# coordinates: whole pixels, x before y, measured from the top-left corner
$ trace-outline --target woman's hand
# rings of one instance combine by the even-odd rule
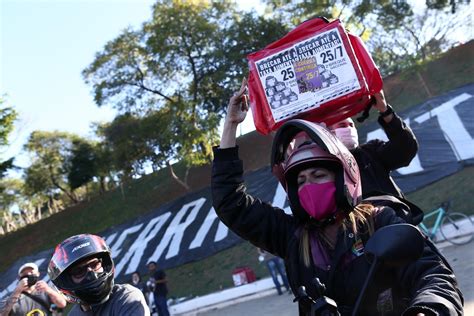
[[[376,102],[373,107],[377,109],[380,112],[378,113],[383,113],[388,110],[387,103],[385,99],[384,93],[382,89],[379,93],[374,94],[374,95]],[[387,123],[388,123],[392,120],[393,116],[393,114],[389,114],[389,115],[383,117],[383,120]]]
[[[245,78],[243,78],[241,86],[238,92],[235,93],[231,98],[228,105],[226,119],[225,123],[231,124],[235,124],[237,125],[244,121],[248,111],[248,97],[245,93],[246,91],[246,86],[247,82]]]
[[[384,94],[383,90],[382,89],[379,93],[375,93],[374,95],[376,102],[373,106],[375,108],[381,113],[385,112],[387,109],[387,105]]]
[[[237,126],[242,122],[243,122],[247,114],[249,106],[248,105],[248,97],[245,93],[246,89],[247,80],[244,78],[241,85],[239,91],[232,96],[229,102],[227,110],[227,114],[225,119],[223,131],[221,138],[220,148],[224,149],[225,148],[236,147],[236,135]]]

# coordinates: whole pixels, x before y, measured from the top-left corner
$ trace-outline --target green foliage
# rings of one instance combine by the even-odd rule
[[[22,187],[23,183],[20,179],[6,178],[2,178],[0,181],[0,228],[4,223],[4,217],[6,214],[6,212],[10,212],[10,208],[15,204],[21,201],[22,197]]]
[[[147,154],[148,154],[146,144],[142,136],[141,119],[131,114],[124,114],[116,117],[111,123],[103,125],[99,127],[99,133],[103,136],[105,145],[108,150],[110,150],[113,165],[117,170],[121,170],[126,178],[130,178],[134,174],[140,174],[143,170],[143,163],[145,162]]]
[[[345,25],[354,32],[362,35],[366,28],[371,27],[370,23],[376,19],[378,23],[382,23],[387,26],[394,27],[400,25],[400,20],[413,14],[410,5],[404,1],[397,1],[383,0],[371,1],[365,0],[361,1],[341,0],[329,0],[325,1],[313,0],[287,1],[278,1],[266,0],[268,10],[273,12],[279,16],[290,25],[294,26],[314,17],[325,17],[330,20],[337,19],[342,19]]]
[[[98,174],[97,169],[96,163],[97,159],[97,155],[94,146],[91,142],[83,140],[74,140],[70,158],[69,160],[67,177],[70,188],[74,190],[92,181],[93,177]]]
[[[1,161],[0,164],[0,179],[4,177],[7,171],[13,168],[14,168],[14,159],[13,157],[8,159],[4,161]]]
[[[183,161],[189,166],[210,162],[211,145],[217,141],[217,128],[224,112],[226,103],[246,72],[247,66],[245,55],[284,35],[287,30],[278,19],[268,20],[253,13],[239,12],[232,1],[191,1],[163,0],[154,4],[152,19],[144,24],[140,30],[126,30],[106,45],[103,51],[97,54],[95,60],[83,72],[84,80],[93,87],[96,103],[100,106],[108,104],[119,110],[120,114],[104,131],[107,140],[113,149],[118,169],[127,175],[139,173],[147,162],[151,162],[154,168],[160,168],[174,161]],[[123,149],[130,145],[130,153]]]
[[[401,112],[434,96],[442,94],[456,88],[473,82],[474,74],[474,63],[470,57],[474,51],[474,40],[464,45],[453,49],[436,60],[428,62],[404,71],[396,76],[391,76],[384,79],[384,88],[388,102],[396,107],[397,112]],[[371,118],[375,119],[376,115],[371,115]],[[425,90],[424,86],[428,87]]]
[[[77,203],[77,198],[72,191],[68,189],[70,187],[67,181],[69,162],[74,142],[80,140],[78,136],[66,132],[33,131],[24,147],[31,155],[32,163],[25,171],[25,182],[26,190],[30,195],[40,194],[46,196],[50,196],[54,193],[60,191],[66,195],[73,203]]]
[[[210,146],[216,137],[216,128],[223,113],[226,101],[246,71],[245,55],[260,48],[284,35],[289,27],[317,14],[333,17],[346,17],[344,23],[359,34],[371,35],[369,43],[374,57],[388,73],[413,65],[420,65],[403,78],[403,86],[397,86],[386,96],[401,110],[427,98],[416,76],[417,70],[423,75],[432,93],[436,95],[467,83],[472,76],[472,61],[465,55],[426,67],[428,61],[442,52],[447,43],[441,38],[415,39],[416,53],[408,50],[401,53],[394,47],[411,46],[405,34],[385,33],[394,40],[401,39],[399,44],[379,35],[396,24],[414,39],[403,23],[417,20],[403,1],[328,1],[330,7],[319,1],[269,1],[280,15],[271,20],[249,13],[238,12],[230,2],[212,2],[159,1],[154,8],[153,18],[138,31],[126,30],[108,44],[84,72],[84,78],[92,86],[98,106],[112,105],[120,111],[113,122],[98,127],[97,133],[103,140],[95,144],[70,134],[57,132],[34,132],[26,147],[33,157],[32,164],[25,171],[25,185],[5,179],[0,181],[0,211],[14,203],[23,204],[26,197],[32,204],[43,205],[48,200],[68,196],[76,198],[73,190],[89,183],[96,176],[104,193],[106,180],[113,181],[118,175],[129,178],[142,174],[146,165],[150,163],[155,170],[165,167],[168,162],[179,160],[176,173],[183,176],[190,165],[209,163]],[[98,199],[82,204],[42,221],[40,225],[32,225],[0,239],[0,270],[21,256],[52,247],[59,241],[73,234],[86,231],[96,233],[145,213],[182,193],[172,185],[166,175],[167,169],[126,183],[121,190],[112,190]],[[252,245],[243,244],[196,263],[192,263],[169,270],[171,295],[198,295],[231,286],[231,270],[238,264],[255,265]],[[426,210],[434,208],[443,200],[453,197],[455,210],[471,212],[473,167],[470,167],[408,196]],[[2,122],[1,127],[7,130],[14,125]],[[425,24],[409,24],[412,31]],[[420,63],[421,51],[427,60]]]
[[[425,2],[428,8],[433,9],[441,10],[442,9],[450,8],[452,14],[453,13],[454,14],[458,10],[460,5],[461,7],[466,4],[470,4],[470,0],[457,0],[459,1],[451,0],[426,0]]]
[[[18,114],[13,108],[8,106],[4,106],[5,101],[0,95],[0,149],[4,149],[4,147],[8,146],[8,138],[12,131],[14,127],[14,123],[17,118]],[[7,170],[13,167],[14,158],[10,158],[4,161],[0,160],[0,179],[4,177]]]
[[[32,163],[29,167],[25,169],[25,175],[24,173],[25,181],[25,194],[29,197],[33,197],[37,195],[41,195],[46,197],[52,195],[56,192],[56,188],[51,182],[48,169],[41,161],[37,161]]]
[[[325,16],[331,20],[339,18],[351,32],[361,37],[365,42],[383,76],[423,63],[435,58],[455,44],[451,34],[462,29],[469,31],[470,15],[463,8],[468,8],[464,1],[452,1],[448,4],[444,1],[426,1],[427,5],[424,9],[415,13],[410,2],[404,1],[379,0],[373,1],[364,0],[360,1],[341,0],[323,1],[311,0],[295,1],[279,1],[267,0],[268,10],[273,10],[292,27],[307,19],[317,16]],[[449,5],[457,5],[456,17],[445,9]]]
[[[17,113],[12,107],[4,106],[5,100],[0,96],[0,146],[4,146],[8,145],[8,137],[13,130],[15,121],[17,117]]]

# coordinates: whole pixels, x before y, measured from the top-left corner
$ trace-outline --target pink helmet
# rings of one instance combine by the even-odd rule
[[[293,214],[301,220],[308,220],[309,216],[301,207],[297,192],[297,176],[299,171],[315,165],[322,166],[334,171],[336,176],[336,199],[339,210],[350,212],[359,202],[362,194],[359,170],[355,159],[346,147],[329,131],[324,127],[315,123],[299,119],[295,119],[286,122],[278,130],[273,141],[271,163],[273,173],[278,179],[287,193]]]

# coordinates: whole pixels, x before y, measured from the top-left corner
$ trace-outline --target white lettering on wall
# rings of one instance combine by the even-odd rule
[[[412,173],[419,172],[423,170],[418,154],[416,154],[416,155],[412,160],[408,166],[397,169],[396,171],[403,175],[411,174]],[[386,142],[389,141],[388,138],[382,128],[378,128],[378,129],[368,133],[366,142],[369,142],[371,140],[378,139]],[[410,121],[411,120],[407,119],[403,121],[409,126],[410,126]]]
[[[106,242],[107,245],[111,245],[117,235],[117,233],[113,233],[107,237],[103,237],[103,238]]]
[[[368,142],[372,140],[377,139],[387,142],[388,140],[388,139],[385,133],[382,128],[379,128],[375,130],[368,133],[367,132],[367,137],[366,142]]]
[[[454,107],[472,97],[469,93],[464,93],[456,97],[419,116],[414,119],[417,123],[422,123],[433,117],[437,117],[439,124],[444,136],[451,147],[458,160],[466,160],[474,157],[474,140],[466,129]],[[423,171],[418,154],[415,157],[407,167],[396,169],[400,174],[404,175],[413,173]],[[383,141],[389,141],[383,130],[379,128],[367,134],[367,142],[374,139],[379,139]],[[410,122],[408,119],[404,122],[410,127]]]
[[[214,242],[217,242],[222,240],[227,237],[229,230],[228,228],[223,222],[219,221],[218,227],[214,240]],[[215,211],[214,212],[215,214]]]
[[[402,175],[404,175],[423,171],[423,167],[421,166],[421,162],[418,154],[416,154],[414,158],[413,158],[408,166],[397,169],[396,171]],[[405,120],[404,119],[405,124],[409,127],[410,127],[410,120],[409,118]]]
[[[441,129],[445,138],[453,150],[458,160],[466,160],[474,157],[474,140],[466,129],[454,107],[459,104],[471,98],[473,96],[467,93],[464,93],[444,103],[430,111],[419,116],[415,119],[419,124],[435,116],[437,117]]]
[[[278,181],[278,183],[273,200],[272,205],[276,207],[278,207],[284,210],[286,214],[293,215],[289,206],[285,208],[284,207],[287,199],[287,195],[284,189],[280,183]]]
[[[165,258],[168,259],[178,254],[180,246],[184,233],[185,229],[193,222],[196,217],[199,210],[205,202],[205,198],[200,198],[184,205],[182,207],[177,213],[168,227],[160,243],[151,257],[148,261],[158,261],[166,247],[169,245],[169,249],[167,254]],[[190,209],[191,211],[184,222],[181,222],[183,218],[188,212]]]
[[[136,271],[141,260],[144,252],[148,245],[149,241],[156,237],[157,234],[167,221],[170,216],[171,216],[171,212],[167,212],[163,214],[150,220],[143,230],[140,233],[133,243],[129,248],[125,255],[121,258],[120,262],[116,266],[116,275],[120,274],[126,264],[129,263],[129,264],[125,273],[126,274],[132,273]]]
[[[197,248],[201,246],[210,229],[214,223],[216,219],[218,219],[215,209],[212,206],[209,212],[191,244],[190,243],[189,249],[193,249]],[[219,226],[214,239],[214,242],[220,241],[226,237],[228,233],[228,229],[221,221],[217,221],[219,222]]]
[[[111,248],[112,257],[115,258],[121,253],[122,249],[120,248],[125,240],[129,234],[132,234],[138,231],[143,225],[143,223],[141,223],[123,230],[120,236],[116,242],[111,247],[109,243],[109,245]]]

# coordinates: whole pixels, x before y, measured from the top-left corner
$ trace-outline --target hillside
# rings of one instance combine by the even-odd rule
[[[184,194],[184,190],[170,179],[165,169],[130,183],[123,191],[119,190],[108,192],[102,196],[63,211],[42,221],[0,238],[0,272],[4,271],[8,266],[22,256],[52,248],[59,241],[74,234],[85,232],[98,233],[108,228],[147,213],[153,209]],[[474,77],[474,40],[465,45],[453,49],[437,60],[411,71],[385,78],[385,92],[388,100],[399,111],[407,109],[431,97],[472,82]],[[258,262],[255,248],[247,243],[242,244],[195,263],[190,263],[168,271],[171,295],[178,296],[199,295],[232,285],[231,271],[237,266],[248,265],[255,269],[259,278],[267,272]],[[468,167],[460,172],[412,193],[407,197],[427,211],[432,209],[448,198],[453,199],[455,209],[460,211],[474,213],[470,206],[474,201],[474,197],[469,192],[474,192],[474,167]],[[246,172],[268,165],[271,136],[265,137],[254,132],[240,137],[241,155],[245,161]],[[210,165],[192,169],[189,177],[192,191],[209,186]],[[418,71],[428,89],[424,89]],[[177,173],[183,172],[177,165]]]

